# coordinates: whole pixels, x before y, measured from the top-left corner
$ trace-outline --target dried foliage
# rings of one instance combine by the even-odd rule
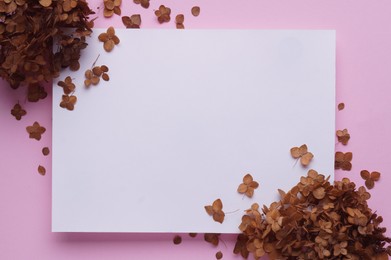
[[[173,238],[173,242],[176,246],[177,245],[181,244],[182,240],[182,237],[178,235],[177,235]]]
[[[22,108],[22,106],[18,103],[16,104],[15,104],[13,108],[11,110],[11,115],[15,117],[17,121],[18,120],[22,120],[20,119],[28,113]]]
[[[42,154],[45,156],[49,155],[50,151],[48,147],[44,147],[42,150]]]
[[[14,89],[24,84],[29,85],[44,81],[49,81],[58,76],[62,68],[69,67],[73,70],[78,69],[81,50],[86,47],[85,36],[91,34],[92,23],[88,21],[88,16],[93,13],[85,0],[42,0],[38,1],[26,0],[1,0],[0,5],[0,54],[0,76],[7,81]],[[41,98],[29,98],[29,101],[37,101]],[[57,46],[56,52],[53,52],[53,45]],[[70,28],[66,31],[62,28]]]
[[[204,207],[206,211],[209,215],[213,216],[213,220],[222,224],[224,220],[225,216],[225,214],[222,209],[223,207],[223,205],[221,199],[216,199],[213,203],[212,205],[208,205]]]
[[[365,186],[369,189],[370,189],[374,188],[375,182],[379,181],[381,175],[380,172],[375,171],[370,173],[366,170],[362,170],[360,173],[361,177],[365,180]]]
[[[349,140],[350,140],[350,134],[349,134],[347,129],[342,129],[344,130],[338,130],[336,131],[336,135],[338,139],[338,141],[342,143],[343,145],[347,145]]]
[[[175,19],[176,27],[178,29],[183,29],[185,28],[183,22],[184,24],[184,15],[182,14],[178,14]]]
[[[192,7],[191,11],[192,15],[196,17],[199,16],[200,12],[200,7],[199,6],[195,6],[193,7]]]
[[[254,181],[252,176],[250,175],[252,174],[246,174],[243,178],[243,183],[241,183],[238,187],[237,191],[242,194],[244,194],[249,197],[251,198],[253,196],[254,192],[255,189],[259,186],[258,182]]]
[[[103,42],[105,51],[109,52],[113,50],[114,46],[120,43],[120,39],[115,35],[115,29],[111,26],[107,29],[106,33],[101,33],[98,37],[99,41]]]
[[[142,7],[147,9],[148,7],[149,9],[150,4],[150,2],[149,4],[150,0],[134,0],[132,1],[136,4],[141,4]]]
[[[108,18],[113,16],[114,14],[119,15],[121,15],[121,9],[120,7],[122,3],[122,0],[103,0],[104,6],[104,12],[103,10],[104,17]]]
[[[155,14],[159,22],[160,23],[169,22],[171,18],[170,16],[171,12],[171,9],[163,5],[160,5],[159,9],[155,11]]]
[[[219,238],[221,234],[217,233],[205,233],[204,236],[204,240],[209,243],[215,246],[218,246],[219,242]]]
[[[38,122],[34,122],[32,126],[27,126],[26,129],[27,133],[28,131],[29,137],[29,138],[38,140],[38,142],[41,138],[41,135],[46,132],[46,128],[41,126],[40,125]]]
[[[43,176],[46,174],[46,170],[43,166],[39,165],[38,168],[38,173]]]
[[[344,109],[345,108],[345,104],[343,103],[339,103],[338,106],[338,110],[340,111]]]
[[[350,171],[352,167],[352,163],[351,163],[353,155],[351,152],[344,153],[342,152],[336,152],[335,155],[335,169],[341,169],[346,171]]]
[[[299,147],[295,147],[291,148],[290,152],[292,157],[296,159],[299,159],[300,157],[300,161],[303,166],[308,166],[310,162],[314,156],[311,152],[308,152],[308,149],[306,144],[304,144]]]
[[[123,24],[128,28],[139,29],[141,24],[141,18],[140,14],[135,14],[130,16],[123,16],[122,19]]]
[[[366,203],[370,196],[363,187],[355,190],[355,184],[345,177],[342,181],[335,181],[333,185],[322,175],[311,169],[306,177],[302,177],[299,183],[286,193],[280,190],[281,200],[273,203],[269,207],[263,206],[262,211],[258,211],[256,207],[246,211],[239,228],[243,233],[239,235],[233,252],[247,258],[250,252],[256,259],[267,254],[272,259],[387,259],[387,254],[391,255],[390,238],[384,236],[386,229],[381,227],[382,217],[372,212]]]

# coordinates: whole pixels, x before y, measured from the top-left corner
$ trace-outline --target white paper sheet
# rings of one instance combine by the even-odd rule
[[[268,205],[277,198],[277,188],[288,190],[311,168],[325,174],[333,174],[335,117],[335,31],[241,30],[115,30],[121,41],[111,53],[106,53],[97,37],[103,30],[96,29],[82,57],[80,72],[62,73],[60,80],[70,75],[77,84],[76,95],[79,99],[73,112],[58,107],[63,89],[54,86],[53,107],[53,212],[52,231],[57,232],[204,232],[237,233],[243,211],[255,202]],[[108,65],[110,80],[88,89],[83,87],[84,71],[90,67],[100,53],[97,65]],[[315,156],[309,167],[305,169],[290,156],[290,148],[306,143]],[[260,184],[252,200],[236,192],[237,188],[246,173],[250,173]],[[223,224],[214,222],[203,208],[218,198],[222,200],[226,217]]]

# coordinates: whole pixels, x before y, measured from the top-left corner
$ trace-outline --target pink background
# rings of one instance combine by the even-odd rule
[[[391,140],[391,0],[370,0],[294,0],[290,1],[274,0],[257,0],[235,1],[231,0],[163,1],[152,0],[150,8],[146,10],[128,0],[122,4],[123,15],[142,14],[142,28],[176,28],[174,23],[159,25],[154,16],[153,12],[161,3],[171,7],[174,18],[177,13],[185,13],[185,28],[190,29],[202,28],[279,29],[337,29],[337,102],[344,102],[346,106],[345,110],[337,112],[337,129],[348,128],[352,137],[348,146],[336,145],[336,151],[353,151],[353,167],[351,172],[336,171],[336,180],[346,176],[361,186],[363,182],[359,175],[360,170],[378,171],[382,172],[382,178],[371,192],[370,206],[385,218],[384,226],[391,230],[391,209],[388,201],[391,194],[391,159],[390,152]],[[172,242],[173,234],[71,234],[51,233],[51,156],[44,157],[40,150],[45,146],[51,147],[51,92],[48,84],[49,97],[37,103],[26,103],[24,88],[14,91],[1,82],[0,95],[0,259],[162,259],[215,259],[214,254],[220,250],[224,253],[224,259],[241,259],[232,254],[235,235],[226,235],[222,237],[226,245],[221,242],[217,249],[203,241],[200,234],[194,240],[183,233],[184,242],[176,247]],[[48,129],[39,142],[28,138],[25,127],[35,121],[39,122]],[[10,110],[18,100],[29,113],[20,121],[16,121],[10,114]],[[108,19],[103,18],[100,11],[96,27],[106,27],[110,25],[123,28],[120,17]],[[199,17],[191,17],[190,10],[193,5],[200,5],[201,13]],[[36,172],[39,163],[47,168],[47,176],[41,176]],[[92,5],[95,9],[102,2],[95,0]]]

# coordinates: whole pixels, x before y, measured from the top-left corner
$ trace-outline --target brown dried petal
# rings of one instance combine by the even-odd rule
[[[345,108],[345,104],[343,103],[339,103],[338,106],[338,110],[340,110],[340,111],[344,109]]]
[[[218,260],[223,258],[223,253],[220,251],[218,251],[215,256],[217,258],[215,259],[219,259]]]
[[[177,235],[173,238],[173,242],[175,245],[179,245],[182,241],[182,237],[178,235]]]
[[[46,170],[43,166],[39,165],[38,168],[38,173],[43,176],[46,174]]]
[[[192,6],[191,12],[193,16],[197,17],[200,13],[200,7],[196,6],[194,6],[193,8]]]
[[[204,236],[204,240],[209,243],[210,243],[215,246],[218,246],[219,242],[219,238],[220,234],[216,233],[205,233]]]
[[[48,7],[52,4],[52,0],[40,0],[39,3],[44,7]]]
[[[50,151],[48,147],[44,147],[42,150],[43,155],[45,156],[49,155]]]

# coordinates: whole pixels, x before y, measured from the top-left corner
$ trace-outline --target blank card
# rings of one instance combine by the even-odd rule
[[[324,30],[312,31],[264,30],[115,30],[121,42],[108,54],[97,36],[106,30],[96,29],[88,41],[89,45],[82,55],[79,72],[63,72],[60,81],[70,75],[77,87],[74,94],[78,99],[73,112],[59,107],[63,91],[54,81],[53,106],[53,192],[52,231],[57,232],[197,232],[238,233],[243,213],[253,203],[268,205],[278,199],[277,189],[289,190],[310,168],[327,175],[334,175],[335,97],[335,32]],[[96,65],[108,65],[110,80],[88,88],[84,87],[84,72],[91,67],[99,55]],[[304,167],[290,156],[290,148],[306,144],[314,156],[309,166]],[[237,187],[248,172],[260,184],[251,199],[238,193]],[[220,197],[226,215],[223,224],[214,221],[203,208]]]

